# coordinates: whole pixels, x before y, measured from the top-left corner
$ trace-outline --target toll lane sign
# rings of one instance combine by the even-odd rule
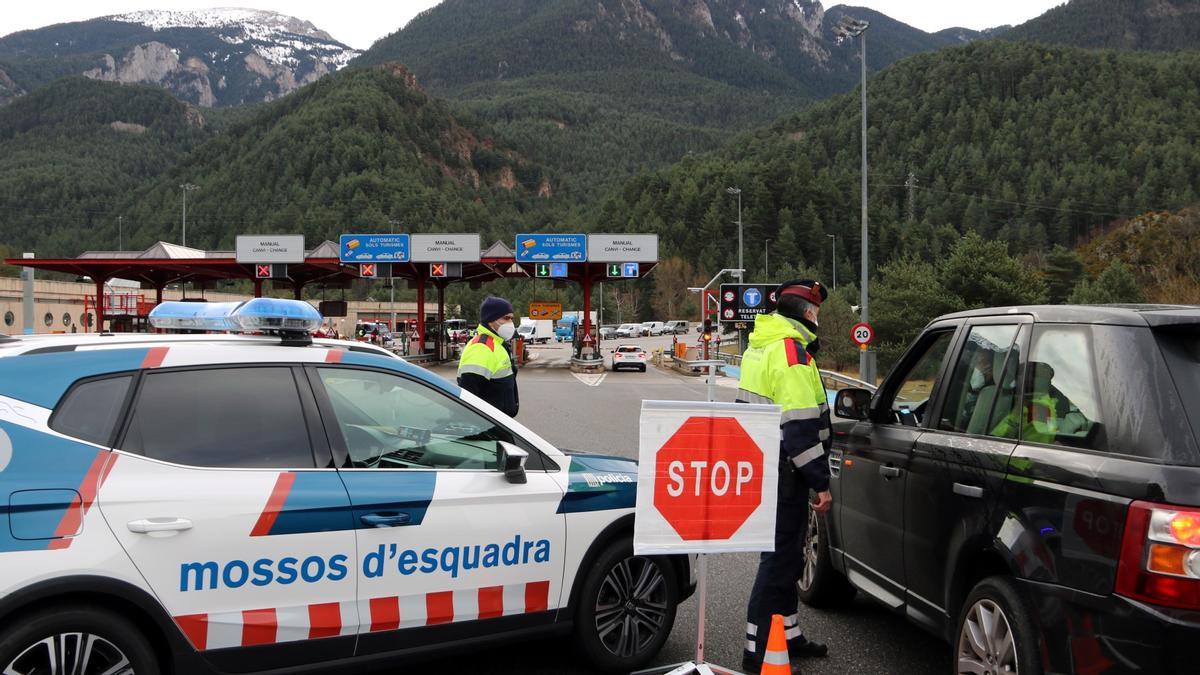
[[[772,405],[654,401],[643,401],[640,431],[639,473],[633,548],[637,555],[676,553],[701,553],[773,550],[778,469],[780,407]]]
[[[757,314],[769,313],[775,310],[776,304],[775,292],[778,284],[722,284],[720,294],[721,305],[720,314],[720,319],[725,322],[740,322],[753,323]]]

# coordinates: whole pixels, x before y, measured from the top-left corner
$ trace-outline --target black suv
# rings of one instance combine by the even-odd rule
[[[823,519],[810,514],[801,596],[809,605],[832,607],[861,591],[950,642],[955,673],[1043,673],[1199,672],[1196,646],[1200,640],[1200,308],[1177,306],[1041,306],[979,310],[948,315],[931,322],[875,392],[845,388],[836,397],[831,458],[833,508]]]

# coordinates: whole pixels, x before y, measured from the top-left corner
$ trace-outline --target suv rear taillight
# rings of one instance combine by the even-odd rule
[[[1200,609],[1200,509],[1171,506],[1136,500],[1129,506],[1124,533],[1116,583],[1116,592],[1120,595],[1158,605],[1189,609]]]

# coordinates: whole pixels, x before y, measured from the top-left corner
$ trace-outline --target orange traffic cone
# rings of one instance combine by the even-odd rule
[[[783,615],[773,614],[760,675],[791,675],[791,670],[785,634]]]

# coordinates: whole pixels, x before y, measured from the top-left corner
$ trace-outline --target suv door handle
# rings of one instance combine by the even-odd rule
[[[160,532],[170,532],[187,530],[192,528],[193,524],[189,519],[175,517],[177,518],[152,518],[135,520],[127,522],[127,528],[132,532],[137,533],[148,534]]]
[[[410,515],[405,512],[384,512],[380,513],[363,514],[360,519],[362,523],[371,527],[381,528],[384,527],[392,527],[406,525],[410,523]]]
[[[983,487],[964,484],[956,482],[953,485],[953,492],[958,495],[974,498],[982,498],[984,493]]]
[[[902,471],[899,467],[888,465],[881,465],[879,468],[879,474],[885,478],[883,479],[890,480],[899,477]]]

